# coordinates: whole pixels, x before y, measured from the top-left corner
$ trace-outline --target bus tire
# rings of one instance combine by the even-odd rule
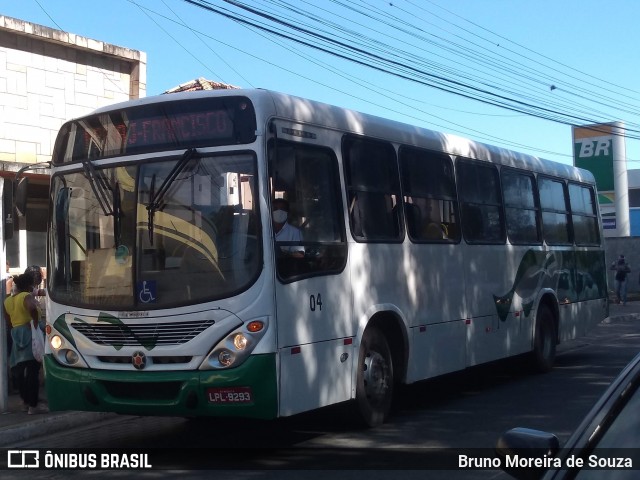
[[[385,337],[377,327],[369,327],[364,332],[360,348],[357,367],[356,402],[357,410],[363,424],[368,427],[374,427],[382,424],[386,419],[390,410],[393,394],[393,387],[394,383],[392,358],[388,343]]]
[[[541,304],[536,317],[536,326],[533,350],[531,354],[531,365],[534,371],[540,373],[545,373],[551,370],[555,361],[557,339],[553,312],[546,304]]]

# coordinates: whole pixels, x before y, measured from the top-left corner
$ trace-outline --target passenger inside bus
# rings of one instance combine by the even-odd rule
[[[449,240],[447,228],[445,224],[441,222],[439,213],[438,200],[424,198],[414,197],[410,199],[411,203],[405,203],[408,228],[412,238],[419,240]]]
[[[423,223],[422,236],[423,238],[433,240],[440,240],[448,238],[447,233],[444,226],[441,222],[437,210],[433,208],[433,201],[437,204],[437,200],[433,200],[425,199],[423,211],[425,218],[425,222]]]
[[[275,238],[276,242],[303,242],[302,235],[300,230],[287,222],[289,215],[289,202],[282,198],[277,198],[272,201],[272,219]],[[304,245],[280,245],[280,252],[288,256],[298,258],[303,258],[305,253]]]

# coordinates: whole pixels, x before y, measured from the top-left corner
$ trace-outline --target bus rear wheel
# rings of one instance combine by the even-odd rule
[[[370,327],[365,330],[361,343],[357,367],[356,404],[362,422],[365,426],[374,427],[383,423],[387,418],[392,402],[394,380],[391,353],[386,338],[378,328]]]
[[[536,327],[534,339],[534,347],[531,356],[531,364],[535,372],[544,373],[550,371],[554,365],[556,352],[556,330],[554,320],[554,316],[551,310],[548,306],[543,304],[539,308],[536,318]]]

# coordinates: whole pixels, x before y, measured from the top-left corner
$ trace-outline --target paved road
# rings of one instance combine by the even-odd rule
[[[515,426],[525,426],[554,432],[564,441],[615,376],[640,349],[640,319],[619,317],[597,327],[588,337],[564,345],[558,356],[556,368],[547,375],[526,374],[522,362],[498,362],[404,388],[395,406],[392,421],[375,430],[358,430],[353,428],[345,409],[332,407],[313,413],[273,422],[238,421],[234,420],[190,421],[179,418],[156,418],[126,417],[23,443],[22,447],[61,448],[170,448],[162,454],[181,448],[206,448],[205,459],[222,452],[222,467],[233,465],[256,469],[215,473],[240,479],[303,478],[326,478],[326,472],[315,470],[302,473],[299,469],[333,469],[332,476],[347,479],[362,478],[362,472],[355,469],[368,470],[367,478],[445,478],[449,480],[458,478],[507,479],[506,475],[496,471],[463,471],[401,470],[421,465],[425,454],[418,449],[492,448],[501,432]],[[172,478],[176,472],[156,471],[134,473],[143,478]],[[199,478],[204,472],[183,472],[182,477]],[[62,472],[47,472],[47,479],[63,478]],[[237,449],[245,447],[258,448],[245,455]],[[82,476],[91,476],[100,472],[85,472]],[[74,476],[74,472],[66,472],[64,478]],[[221,446],[234,449],[223,453]],[[202,457],[202,450],[194,455]]]

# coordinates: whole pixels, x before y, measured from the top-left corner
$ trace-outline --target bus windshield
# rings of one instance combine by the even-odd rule
[[[262,260],[257,195],[256,158],[251,154],[209,156],[193,155],[183,158],[183,164],[176,175],[175,166],[179,159],[173,158],[130,166],[124,165],[100,169],[93,166],[77,172],[58,175],[52,179],[51,199],[52,217],[49,249],[52,271],[50,276],[49,295],[57,301],[80,306],[126,310],[163,308],[224,298],[237,293],[248,287],[257,277]]]

